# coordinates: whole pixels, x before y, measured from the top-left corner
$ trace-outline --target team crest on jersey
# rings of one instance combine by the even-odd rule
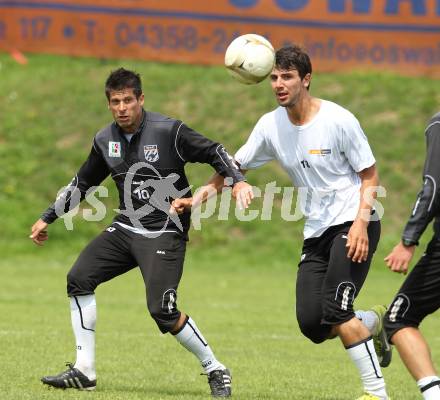
[[[158,161],[159,158],[158,147],[157,145],[145,145],[144,148],[144,153],[146,161],[150,162],[154,162]]]
[[[120,142],[114,142],[110,141],[109,144],[109,157],[121,157],[121,146]]]

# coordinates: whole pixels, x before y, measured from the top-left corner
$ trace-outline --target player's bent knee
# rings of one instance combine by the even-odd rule
[[[150,314],[156,323],[160,331],[160,332],[164,334],[172,331],[178,319],[172,321],[166,320],[159,315],[156,315]]]
[[[327,339],[328,335],[327,331],[326,333],[322,332],[317,329],[304,329],[300,327],[303,334],[306,337],[314,343],[319,344],[323,342]]]
[[[180,311],[179,313],[176,309],[176,313],[170,314],[162,312],[164,311],[159,311],[155,312],[154,310],[150,310],[150,314],[156,323],[161,333],[167,333],[173,330],[178,321],[180,317]]]
[[[328,338],[329,332],[320,322],[320,320],[302,319],[298,319],[299,326],[301,331],[303,335],[312,341],[313,343],[318,344],[324,342]]]
[[[177,294],[175,289],[167,289],[163,294],[161,300],[152,300],[148,299],[147,303],[150,314],[156,323],[158,327],[162,333],[166,333],[172,331],[179,320],[181,312],[177,308],[176,300],[177,298]]]
[[[68,296],[79,296],[84,295],[93,294],[95,290],[97,285],[92,280],[88,279],[76,274],[72,269],[67,275],[67,292]]]

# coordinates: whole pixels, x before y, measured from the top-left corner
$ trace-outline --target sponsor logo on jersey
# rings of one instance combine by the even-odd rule
[[[144,148],[144,153],[146,161],[150,162],[154,162],[158,161],[159,158],[158,147],[157,145],[145,145]]]
[[[331,149],[311,149],[310,151],[309,149],[309,154],[316,155],[320,155],[324,156],[330,154],[331,154]]]
[[[120,142],[114,142],[110,141],[109,144],[109,157],[121,157],[121,146]]]

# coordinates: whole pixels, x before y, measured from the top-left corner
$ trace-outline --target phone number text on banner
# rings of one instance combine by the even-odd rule
[[[358,69],[389,69],[411,74],[427,74],[440,77],[440,0],[420,0],[406,1],[392,0],[377,2],[366,0],[319,0],[220,0],[213,3],[197,0],[181,2],[170,0],[159,6],[157,2],[145,0],[96,0],[92,6],[89,1],[78,0],[74,3],[55,1],[0,1],[0,48],[7,51],[16,49],[27,52],[41,52],[114,58],[130,58],[163,61],[210,64],[222,64],[225,48],[236,36],[246,33],[257,33],[265,36],[277,47],[291,43],[303,44],[309,51],[316,69],[323,71]]]

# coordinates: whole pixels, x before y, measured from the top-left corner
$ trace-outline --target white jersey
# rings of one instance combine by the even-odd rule
[[[351,112],[332,102],[321,100],[320,109],[311,121],[304,125],[296,126],[289,119],[285,107],[279,107],[273,111],[262,116],[254,128],[247,142],[238,151],[234,157],[243,169],[255,169],[272,160],[278,160],[291,179],[293,184],[299,191],[299,204],[306,219],[304,230],[304,238],[319,237],[328,227],[354,220],[358,212],[360,201],[360,191],[361,181],[358,173],[376,163],[367,139],[358,121]]]

